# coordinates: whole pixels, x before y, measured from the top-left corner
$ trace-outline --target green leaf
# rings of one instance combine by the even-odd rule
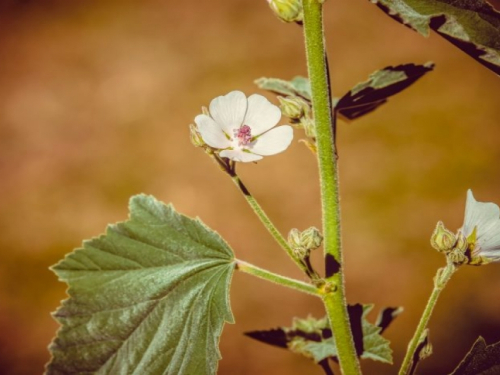
[[[412,358],[411,366],[408,372],[408,375],[413,375],[415,372],[421,360],[429,357],[432,353],[433,349],[429,339],[429,330],[425,329],[418,341],[418,344]]]
[[[85,242],[81,248],[68,255],[52,269],[61,280],[69,284],[69,297],[53,315],[62,326],[50,347],[52,358],[47,367],[48,374],[179,374],[215,374],[220,356],[218,344],[224,322],[233,322],[229,301],[229,287],[234,267],[232,250],[220,236],[202,223],[177,213],[171,205],[167,206],[150,196],[138,195],[130,200],[130,220],[108,227],[105,235]]]
[[[369,359],[386,363],[392,364],[392,351],[390,347],[390,341],[380,335],[382,328],[367,321],[366,318],[367,314],[373,309],[373,305],[363,305],[362,323],[363,339],[363,351],[360,358]]]
[[[254,81],[259,88],[273,92],[279,94],[289,96],[299,96],[306,100],[311,101],[311,89],[309,79],[301,76],[296,76],[290,81],[288,81],[276,78],[269,78],[263,77],[258,79]]]
[[[388,66],[371,74],[368,80],[357,85],[334,104],[336,113],[349,120],[353,120],[373,111],[383,104],[387,102],[388,98],[400,92],[408,87],[427,73],[433,70],[434,64],[430,62],[423,65],[407,64],[395,66]]]
[[[305,319],[294,318],[292,327],[280,327],[276,329],[247,332],[246,335],[259,341],[275,346],[284,348],[313,360],[317,363],[329,359],[337,361],[337,351],[327,317],[316,319],[310,316]],[[357,304],[348,306],[349,316],[357,353],[361,358],[374,360],[386,363],[392,363],[392,352],[389,341],[380,335],[382,327],[367,321],[366,316],[372,309],[374,305],[363,305]],[[399,313],[402,309],[390,309]],[[391,320],[397,315],[393,314]]]
[[[370,0],[391,17],[425,36],[429,35],[431,29],[494,72],[500,75],[500,14],[486,0]]]
[[[492,375],[500,373],[500,342],[488,346],[482,337],[479,337],[469,352],[454,371],[451,375]]]
[[[380,311],[375,324],[381,328],[380,334],[381,333],[383,333],[389,326],[394,320],[394,319],[402,313],[404,309],[401,307],[388,307],[384,308]]]
[[[348,120],[352,120],[360,117],[373,111],[386,102],[388,98],[402,91],[411,85],[427,73],[433,70],[434,64],[430,62],[423,65],[413,64],[407,64],[395,66],[388,66],[371,74],[368,80],[360,83],[339,99],[334,99],[332,105],[336,114]],[[259,88],[267,90],[277,94],[288,96],[299,96],[309,102],[311,101],[311,94],[310,83],[308,79],[304,77],[297,76],[290,81],[274,78],[260,78],[255,81]]]

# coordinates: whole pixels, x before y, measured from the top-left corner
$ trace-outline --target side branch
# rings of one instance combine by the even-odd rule
[[[262,279],[305,293],[316,296],[320,296],[318,289],[314,286],[310,284],[297,280],[280,275],[258,267],[246,262],[239,260],[235,260],[235,269],[255,276]]]

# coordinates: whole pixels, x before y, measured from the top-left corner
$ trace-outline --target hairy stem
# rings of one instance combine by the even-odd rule
[[[260,278],[274,283],[280,285],[302,292],[313,295],[318,296],[320,295],[318,289],[314,286],[310,284],[297,280],[276,274],[267,270],[258,267],[248,263],[240,260],[236,260],[235,262],[237,270],[253,275]]]
[[[361,374],[358,358],[357,358],[349,322],[345,294],[341,248],[339,190],[338,186],[337,165],[334,134],[334,122],[329,92],[329,84],[325,59],[326,54],[325,49],[322,16],[322,2],[318,0],[303,0],[304,18],[304,30],[309,76],[311,83],[313,111],[315,122],[319,166],[322,209],[322,217],[326,266],[326,287],[324,291],[323,299],[332,329],[341,367],[343,373],[351,375]]]
[[[271,235],[282,248],[289,256],[297,266],[313,280],[317,280],[318,276],[316,272],[309,267],[307,262],[297,257],[287,241],[278,230],[269,218],[265,212],[236,173],[236,163],[226,158],[221,157],[215,153],[209,154],[222,170],[229,175],[234,183],[243,195],[245,199],[260,220],[261,222]]]
[[[276,241],[285,251],[293,261],[297,264],[299,268],[311,278],[314,276],[304,263],[299,259],[295,256],[293,249],[290,246],[287,241],[278,230],[274,225],[257,201],[251,194],[241,180],[238,175],[234,174],[231,177],[233,181],[238,188],[242,193],[248,203],[260,220],[264,226]]]
[[[422,338],[440,294],[450,279],[457,269],[457,267],[453,263],[449,262],[446,267],[441,268],[438,270],[434,279],[434,288],[430,296],[415,332],[413,337],[410,342],[402,364],[398,374],[401,375],[406,375],[417,364],[413,364],[415,352]]]

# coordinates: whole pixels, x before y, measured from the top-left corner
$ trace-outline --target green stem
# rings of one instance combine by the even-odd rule
[[[312,277],[311,272],[304,263],[297,259],[292,248],[290,246],[287,241],[278,230],[274,225],[265,212],[243,183],[239,177],[236,173],[230,175],[233,181],[238,188],[242,193],[248,203],[260,220],[264,226],[276,241],[285,251],[289,256],[299,267],[299,268],[309,276]]]
[[[317,288],[310,284],[297,280],[276,274],[267,270],[258,267],[248,263],[240,260],[236,260],[236,269],[243,272],[250,274],[265,280],[270,281],[276,284],[290,288],[298,291],[317,296],[321,295],[320,294]]]
[[[309,262],[296,256],[293,250],[286,239],[282,235],[274,225],[265,212],[236,173],[236,163],[226,158],[222,158],[215,153],[209,154],[222,170],[229,175],[234,183],[243,195],[248,203],[267,230],[298,267],[312,280],[318,280],[319,276],[315,270],[311,267]]]
[[[439,269],[434,279],[434,288],[430,296],[415,332],[413,337],[410,342],[402,364],[398,374],[401,375],[405,375],[417,365],[414,362],[415,351],[422,340],[424,333],[440,294],[458,267],[453,264],[450,261],[447,266]]]
[[[342,372],[350,375],[361,374],[359,363],[356,353],[350,327],[345,296],[341,248],[340,225],[340,210],[338,189],[337,165],[331,103],[329,96],[329,85],[325,60],[326,53],[324,43],[322,15],[322,3],[318,0],[303,0],[304,20],[304,30],[309,76],[311,84],[313,110],[315,122],[320,178],[325,259],[327,271],[326,277],[327,285],[323,299],[332,329]]]

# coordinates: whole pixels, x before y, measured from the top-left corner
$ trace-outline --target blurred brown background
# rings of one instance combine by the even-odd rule
[[[252,81],[261,76],[290,77],[307,74],[300,27],[277,22],[264,0],[220,0],[185,2],[169,0],[127,1],[2,0],[0,7],[0,240],[0,373],[5,374],[39,374],[50,357],[46,348],[58,327],[49,315],[65,296],[65,286],[47,269],[85,239],[103,233],[106,224],[126,218],[128,197],[142,191],[153,195],[191,216],[197,215],[226,238],[240,258],[290,276],[303,278],[265,231],[229,179],[201,151],[190,146],[187,125],[213,97],[238,89],[250,94],[257,91]],[[406,310],[386,332],[394,347],[395,364],[399,364],[432,287],[432,277],[444,258],[429,247],[429,237],[438,219],[454,230],[462,224],[466,189],[472,188],[478,200],[500,202],[500,78],[436,35],[426,39],[394,22],[366,0],[327,1],[325,12],[334,93],[341,95],[376,69],[401,63],[435,61],[436,70],[371,115],[350,124],[340,123],[339,136],[343,229],[349,302],[376,303],[375,311],[384,306],[404,306]],[[323,315],[319,301],[266,283],[247,275],[235,274],[231,300],[237,324],[224,327],[219,374],[322,374],[309,360],[247,339],[242,332],[289,324],[293,316]],[[483,267],[465,267],[455,276],[438,305],[430,325],[435,354],[421,364],[420,374],[442,374],[450,372],[479,334],[491,342],[500,340],[500,264]],[[295,141],[287,152],[258,163],[238,166],[241,176],[282,232],[320,224],[316,162],[307,148]],[[366,361],[362,364],[367,374],[395,374],[397,368]]]

